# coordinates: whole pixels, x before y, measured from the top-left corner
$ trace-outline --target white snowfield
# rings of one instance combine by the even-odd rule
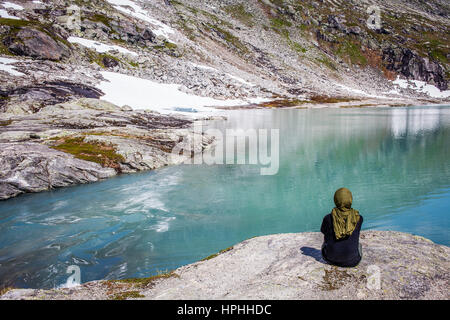
[[[238,106],[267,101],[267,99],[257,98],[247,99],[249,100],[234,99],[222,100],[188,94],[180,90],[180,85],[176,84],[167,84],[159,83],[149,80],[117,73],[104,71],[100,73],[108,81],[102,81],[97,87],[106,94],[100,98],[121,106],[127,105],[134,109],[145,109],[157,111],[164,114],[179,113],[194,117],[199,115],[199,113],[211,115],[223,112],[212,107],[217,106]]]
[[[13,16],[9,14],[8,13],[5,9],[0,9],[0,18],[4,18],[11,19],[19,20],[21,19],[15,16]]]
[[[17,10],[22,10],[25,8],[20,5],[10,2],[7,1],[0,4],[0,5],[4,6],[3,7],[8,9],[9,8]]]
[[[388,99],[392,99],[393,98],[378,95],[370,94],[362,90],[354,88],[349,87],[345,85],[337,83],[335,83],[335,86],[339,87],[347,91],[355,94],[359,96],[364,96],[370,98]]]
[[[171,34],[175,34],[175,30],[163,23],[149,16],[147,11],[143,9],[137,4],[130,0],[106,0],[111,4],[118,10],[124,13],[132,16],[136,18],[147,22],[157,27],[158,28],[151,31],[156,35],[161,35],[169,39]]]
[[[0,57],[0,70],[3,71],[7,72],[12,75],[17,76],[19,76],[26,75],[16,70],[15,69],[11,64],[19,61],[19,60],[8,58]]]
[[[401,79],[398,75],[397,79],[392,82],[394,84],[401,88],[407,88],[420,92],[424,93],[434,98],[446,98],[450,97],[450,90],[442,91],[440,90],[435,86],[422,81],[416,80],[409,80]]]
[[[229,77],[230,78],[247,85],[250,86],[255,86],[255,84],[249,82],[241,78],[228,73],[225,73],[215,68],[198,64],[191,62],[191,65],[195,67],[196,68],[221,73]]]
[[[100,53],[108,52],[109,51],[116,50],[120,52],[120,53],[127,54],[135,56],[139,55],[135,52],[129,50],[120,46],[114,45],[105,44],[100,42],[82,38],[78,37],[74,37],[72,36],[67,39],[70,43],[76,43],[81,45],[95,50]]]

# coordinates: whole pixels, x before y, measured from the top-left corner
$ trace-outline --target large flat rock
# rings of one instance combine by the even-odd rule
[[[169,274],[147,279],[127,281],[100,281],[87,283],[72,289],[46,290],[12,290],[3,295],[1,299],[106,299],[138,297],[142,299],[312,299],[449,299],[449,258],[450,248],[436,244],[424,238],[404,233],[387,231],[365,231],[360,234],[363,248],[363,259],[356,268],[341,268],[329,265],[322,259],[320,251],[323,237],[320,233],[279,234],[253,238],[242,242],[208,259],[182,267]]]

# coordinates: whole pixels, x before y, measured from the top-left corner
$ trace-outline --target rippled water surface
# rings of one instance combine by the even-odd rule
[[[280,166],[277,176],[261,176],[258,165],[182,165],[144,173],[120,176],[103,182],[20,196],[0,203],[0,286],[13,285],[17,287],[50,288],[64,284],[67,278],[66,270],[69,265],[79,265],[82,282],[100,279],[143,277],[193,262],[250,237],[276,233],[318,231],[323,217],[333,208],[333,191],[342,186],[350,187],[354,196],[354,205],[365,218],[363,229],[397,230],[421,235],[441,244],[449,245],[450,181],[450,107],[417,107],[415,108],[367,109],[279,110],[255,110],[231,112],[227,123],[215,122],[210,125],[219,129],[232,128],[251,129],[280,128]]]

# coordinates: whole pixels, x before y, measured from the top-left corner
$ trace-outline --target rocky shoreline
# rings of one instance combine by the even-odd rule
[[[244,241],[198,262],[178,268],[172,272],[142,279],[95,281],[83,284],[74,288],[48,290],[30,289],[14,289],[4,290],[1,300],[54,300],[113,299],[117,300],[132,299],[172,300],[185,299],[206,300],[215,299],[299,299],[334,299],[338,300],[369,299],[406,299],[410,300],[433,299],[449,300],[449,284],[450,248],[419,236],[394,231],[362,231],[360,241],[363,248],[363,259],[356,268],[341,268],[326,264],[321,255],[320,250],[324,235],[317,233],[279,234],[253,238]]]
[[[82,98],[65,103],[46,106],[36,113],[25,115],[16,115],[4,114],[0,123],[0,200],[10,198],[26,192],[37,192],[77,184],[93,182],[122,173],[128,173],[159,168],[164,166],[181,163],[187,159],[184,154],[171,154],[175,145],[180,145],[194,153],[201,152],[213,143],[213,139],[204,135],[197,138],[192,130],[193,120],[147,111],[134,111],[98,99]]]

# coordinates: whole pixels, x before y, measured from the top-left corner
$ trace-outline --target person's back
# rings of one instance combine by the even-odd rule
[[[363,222],[363,218],[358,211],[351,208],[352,200],[352,194],[347,188],[341,188],[335,192],[334,201],[336,206],[331,213],[325,216],[322,223],[321,231],[324,235],[324,243],[322,247],[322,255],[326,261],[332,264],[343,267],[352,267],[357,265],[360,261],[362,257],[361,248],[359,244],[359,237],[361,226]]]

